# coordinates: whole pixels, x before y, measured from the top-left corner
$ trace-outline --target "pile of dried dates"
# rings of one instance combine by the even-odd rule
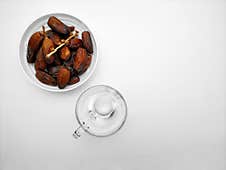
[[[28,43],[27,56],[27,63],[33,63],[36,71],[36,76],[38,80],[45,84],[53,86],[57,86],[61,89],[65,88],[67,85],[71,85],[76,83],[80,81],[79,76],[87,70],[90,65],[92,59],[93,47],[91,39],[90,33],[87,31],[82,32],[81,39],[77,38],[79,33],[74,26],[68,26],[54,16],[51,16],[48,20],[47,24],[52,29],[45,31],[44,25],[42,28],[42,31],[36,32],[31,36]]]

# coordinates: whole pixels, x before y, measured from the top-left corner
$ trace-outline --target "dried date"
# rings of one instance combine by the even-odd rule
[[[38,70],[37,72],[36,70],[36,75],[37,79],[43,83],[48,85],[55,86],[57,85],[56,81],[52,76],[45,72],[40,70]]]
[[[44,58],[42,50],[42,48],[40,48],[37,54],[36,60],[35,63],[35,69],[38,70],[45,70],[47,66],[47,65]]]
[[[43,34],[41,32],[37,32],[33,34],[30,38],[28,43],[27,54],[27,59],[28,63],[34,63],[36,58],[36,53],[38,52],[44,38]]]
[[[61,89],[65,88],[65,87],[68,83],[70,79],[70,71],[65,67],[60,67],[57,74],[57,83],[59,88]]]
[[[71,54],[71,53],[68,47],[66,46],[65,46],[61,48],[60,51],[60,58],[63,60],[68,60],[70,58]]]
[[[88,58],[87,55],[87,51],[83,48],[78,48],[76,55],[74,59],[74,64],[73,66],[75,70],[79,72],[83,70],[83,66],[84,67],[86,63]]]
[[[70,32],[73,28],[71,27],[69,27],[66,25],[64,23],[54,16],[51,16],[48,21],[48,23],[47,23],[50,28],[54,31],[61,34],[69,34]]]
[[[73,76],[73,78],[72,76],[68,84],[71,85],[78,83],[80,80],[81,79],[77,76]]]
[[[93,46],[90,34],[88,31],[84,31],[83,33],[82,31],[82,39],[83,45],[85,48],[89,53],[93,53]]]

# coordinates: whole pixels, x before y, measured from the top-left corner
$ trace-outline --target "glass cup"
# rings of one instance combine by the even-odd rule
[[[123,125],[127,117],[127,105],[125,100],[121,94],[116,90],[110,86],[102,85],[98,85],[89,88],[82,93],[78,99],[75,110],[76,117],[79,124],[79,126],[72,135],[76,138],[79,138],[82,130],[86,132],[91,135],[99,137],[104,137],[109,136],[119,131]]]

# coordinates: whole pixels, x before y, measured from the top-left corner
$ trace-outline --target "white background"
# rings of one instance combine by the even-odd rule
[[[23,1],[0,0],[0,30],[1,36],[0,47],[1,51],[0,60],[0,170],[63,170],[155,170],[223,170],[225,161],[224,120],[226,101],[225,81],[226,51],[226,0],[164,0],[146,1],[142,0],[132,1],[76,0],[66,1]],[[92,31],[97,42],[99,61],[95,72],[89,81],[79,88],[63,94],[46,92],[32,85],[22,71],[19,61],[19,43],[23,33],[27,26],[40,16],[56,12],[71,14],[85,22]],[[107,84],[119,90],[127,100],[129,110],[127,122],[120,132],[108,138],[96,138],[84,133],[80,140],[72,139],[72,133],[78,124],[75,119],[74,110],[76,100],[83,90],[96,84]]]

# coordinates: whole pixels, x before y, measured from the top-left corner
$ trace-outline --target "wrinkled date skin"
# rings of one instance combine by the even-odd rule
[[[81,39],[75,38],[74,38],[70,40],[68,44],[68,47],[75,50],[76,49],[80,47],[82,47],[83,43]]]
[[[56,56],[52,55],[48,57],[47,58],[47,54],[48,54],[54,49],[54,45],[53,41],[46,36],[44,39],[42,46],[42,49],[45,60],[47,64],[50,64],[54,62],[55,57]]]
[[[72,29],[74,29],[73,27],[69,27],[66,25],[64,23],[54,16],[51,16],[48,21],[48,23],[47,23],[50,28],[54,31],[58,33],[62,34],[66,35],[64,34],[68,34],[70,33]]]
[[[74,66],[73,64],[74,69],[78,72],[81,72],[83,69],[86,63],[88,58],[87,55],[87,51],[83,48],[78,48],[76,55],[74,59]]]
[[[70,58],[71,54],[71,53],[68,47],[66,46],[65,46],[61,48],[60,53],[60,58],[63,60],[68,60]]]
[[[47,66],[47,65],[44,58],[42,50],[42,48],[40,48],[37,54],[36,60],[35,63],[35,70],[45,70]]]
[[[70,71],[65,67],[60,67],[57,74],[57,83],[59,88],[61,89],[65,88],[65,87],[68,83],[70,80]]]
[[[72,76],[68,84],[71,85],[78,83],[80,80],[81,79],[77,76]]]
[[[88,68],[90,65],[92,60],[92,56],[88,56],[88,57],[87,61],[84,67],[84,70],[88,69]]]
[[[30,38],[28,43],[27,58],[28,63],[34,63],[36,58],[36,53],[37,53],[39,49],[42,44],[42,42],[44,38],[43,34],[41,32],[37,32],[33,34]]]
[[[83,33],[82,31],[82,39],[83,45],[88,52],[92,54],[93,52],[93,46],[90,34],[88,31],[84,31]]]
[[[46,33],[47,37],[51,39],[53,42],[55,46],[57,46],[61,44],[61,40],[60,36],[56,33],[50,30],[49,29]]]
[[[83,68],[79,73],[79,75],[83,74],[88,68],[90,65],[92,60],[92,56],[88,56],[87,61]]]
[[[52,76],[45,72],[40,70],[38,70],[37,69],[36,74],[37,79],[43,83],[48,85],[55,86],[57,85],[56,81]]]

